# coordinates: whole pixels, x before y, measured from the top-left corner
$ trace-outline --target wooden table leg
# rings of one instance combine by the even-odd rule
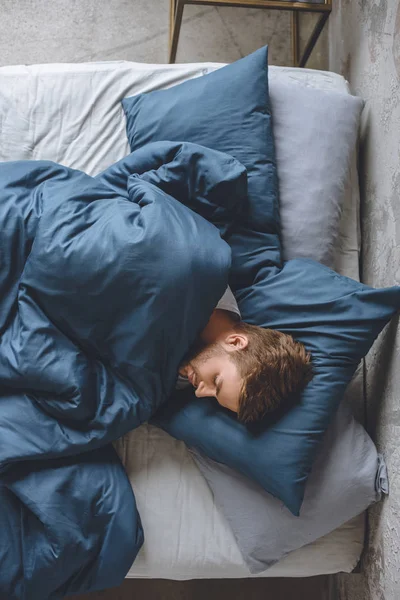
[[[293,10],[291,14],[291,18],[292,40],[292,58],[293,66],[298,67],[299,63],[299,14],[297,10]]]
[[[169,59],[169,63],[174,63],[176,58],[177,49],[182,19],[184,4],[184,0],[170,0],[170,38]]]
[[[173,27],[175,16],[175,0],[170,0],[170,14],[169,33],[169,51],[170,53],[171,41],[172,41]]]
[[[310,55],[320,35],[329,16],[330,12],[325,12],[320,14],[320,16],[308,41],[302,56],[301,57],[298,66],[303,67],[305,66]]]

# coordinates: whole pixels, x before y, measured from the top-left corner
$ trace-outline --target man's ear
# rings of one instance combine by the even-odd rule
[[[245,349],[248,345],[249,341],[247,335],[235,332],[230,334],[226,336],[222,342],[223,347],[229,352],[232,352],[237,350],[241,350]]]

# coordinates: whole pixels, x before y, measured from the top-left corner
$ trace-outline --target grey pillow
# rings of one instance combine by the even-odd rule
[[[360,118],[364,102],[360,98],[331,90],[327,91],[306,86],[299,81],[278,79],[271,71],[270,98],[279,183],[281,222],[284,260],[301,257],[314,259],[332,268],[334,259],[335,243],[339,230],[341,212],[344,198],[344,191],[357,138]]]
[[[283,503],[263,490],[259,485],[226,466],[207,457],[190,447],[194,459],[213,492],[215,503],[224,515],[232,529],[243,558],[251,573],[258,573],[267,569],[289,553],[327,534],[363,511],[372,503],[380,499],[381,492],[387,493],[388,487],[386,468],[383,459],[377,452],[375,445],[363,427],[355,421],[348,407],[343,401],[324,438],[320,452],[307,483],[304,500],[299,517],[293,516]]]

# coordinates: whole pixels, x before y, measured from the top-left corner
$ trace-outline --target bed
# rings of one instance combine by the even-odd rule
[[[170,86],[207,73],[220,66],[215,64],[149,65],[121,61],[72,65],[66,64],[6,67],[0,68],[0,108],[5,101],[13,105],[13,119],[4,118],[1,134],[0,161],[27,159],[48,159],[95,175],[130,152],[125,130],[125,120],[120,102],[123,97]],[[250,576],[229,526],[215,505],[212,494],[185,445],[155,427],[145,424],[114,443],[134,489],[145,533],[145,543],[126,577],[165,578],[179,580],[198,578],[241,578]],[[294,577],[353,571],[358,561],[363,547],[364,531],[364,515],[359,515],[331,533],[289,555],[258,577]],[[359,195],[356,159],[354,154],[345,192],[346,196],[335,260],[336,269],[343,274],[359,280],[358,266],[360,242],[359,215]],[[348,93],[347,82],[338,74],[304,69],[270,67],[271,90],[276,80],[295,80],[306,86]],[[361,375],[359,371],[348,393],[350,401],[356,406],[361,402]]]

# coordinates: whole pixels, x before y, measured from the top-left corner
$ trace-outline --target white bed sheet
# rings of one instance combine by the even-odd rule
[[[80,63],[0,67],[0,160],[48,159],[95,174],[130,152],[125,132],[125,120],[120,101],[126,96],[174,85],[192,77],[200,76],[220,66],[216,64],[153,65],[126,62]],[[115,443],[133,487],[145,531],[145,543],[127,576],[176,579],[207,578],[237,578],[250,576],[241,556],[232,533],[222,514],[216,509],[211,492],[184,445],[157,428],[144,425]],[[292,553],[258,577],[307,576],[353,570],[362,550],[364,534],[364,517],[361,515],[328,535]],[[355,155],[348,181],[336,262],[337,271],[357,279],[359,275],[358,261],[360,240],[359,219],[359,194]],[[348,92],[347,84],[341,76],[332,73],[303,69],[270,67],[270,87],[279,78],[293,78],[305,85],[330,90]]]

